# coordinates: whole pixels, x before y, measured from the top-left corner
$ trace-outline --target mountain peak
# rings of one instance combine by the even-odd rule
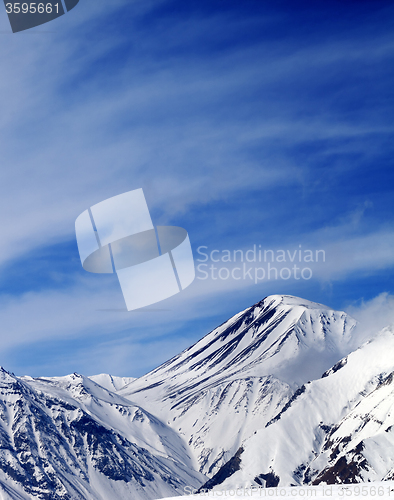
[[[304,299],[296,296],[281,294],[275,294],[266,297],[251,307],[254,307],[260,305],[266,305],[271,304],[275,307],[281,305],[298,307],[303,307],[309,309],[318,309],[333,310],[333,309],[325,305]]]
[[[226,378],[273,375],[291,385],[301,385],[313,377],[319,376],[342,357],[356,322],[344,312],[336,311],[326,306],[288,295],[271,295],[245,310],[237,314],[205,336],[195,344],[148,374],[125,387],[125,394],[131,394],[148,386],[160,386],[169,396],[184,391],[188,387],[203,383],[206,387]],[[302,377],[295,377],[294,372],[303,373]],[[309,370],[305,371],[305,364],[309,365]]]
[[[7,383],[15,382],[16,380],[14,374],[6,370],[2,367],[0,367],[0,380]]]
[[[346,351],[355,321],[343,312],[337,311],[323,305],[293,296],[277,294],[269,296],[237,314],[212,331],[192,346],[151,372],[121,389],[118,393],[157,414],[184,435],[192,449],[200,471],[210,475],[234,455],[245,437],[253,436],[255,432],[275,417],[289,403],[300,388],[310,380],[319,379],[324,372],[340,360]],[[218,434],[221,438],[218,444]]]

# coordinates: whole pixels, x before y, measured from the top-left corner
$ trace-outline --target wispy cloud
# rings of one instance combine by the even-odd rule
[[[347,308],[347,312],[360,322],[359,323],[353,334],[353,347],[358,347],[363,343],[373,338],[385,327],[394,325],[394,295],[385,292],[368,301],[361,300],[356,304],[352,305]]]
[[[15,266],[34,268],[35,251],[69,244],[74,238],[74,219],[90,205],[122,192],[143,186],[155,223],[185,225],[195,246],[207,245],[211,248],[250,248],[254,243],[275,249],[302,245],[326,250],[327,262],[314,268],[314,277],[324,284],[392,268],[393,234],[389,219],[392,207],[391,170],[387,166],[392,154],[390,108],[390,62],[394,52],[388,18],[391,10],[374,12],[380,29],[365,29],[372,17],[358,18],[357,24],[345,27],[334,20],[318,27],[312,22],[304,32],[282,10],[259,7],[257,13],[241,6],[216,9],[203,2],[199,11],[186,12],[163,1],[81,2],[75,10],[51,24],[52,33],[3,35],[0,56],[1,75],[0,84],[0,211],[1,215],[0,266],[4,273]],[[211,281],[197,283],[173,302],[175,311],[159,316],[128,316],[99,312],[122,300],[115,280],[86,276],[72,267],[59,272],[65,284],[56,286],[46,277],[32,289],[22,274],[14,273],[20,285],[2,296],[0,315],[3,330],[2,349],[5,354],[25,345],[97,336],[97,359],[105,359],[101,333],[114,334],[113,353],[125,346],[124,331],[133,332],[128,342],[151,335],[152,340],[178,330],[189,321],[222,317],[253,300],[277,291],[271,283],[255,285],[246,281]],[[0,17],[0,31],[8,30],[6,16]],[[57,254],[45,260],[48,267],[54,267]],[[76,248],[62,259],[77,259]],[[75,347],[83,358],[83,345],[75,341]],[[294,280],[287,287],[298,289]],[[299,292],[308,290],[304,283]]]
[[[307,88],[319,89],[327,78],[327,70],[341,71],[350,61],[362,64],[390,57],[393,48],[383,36],[371,46],[352,40],[342,43],[326,41],[312,47],[290,50],[285,39],[272,53],[267,47],[272,41],[259,42],[245,47],[232,46],[222,51],[191,57],[179,51],[183,39],[195,43],[207,30],[224,22],[227,16],[217,14],[215,18],[187,22],[174,18],[155,34],[155,49],[147,58],[147,49],[142,49],[143,58],[134,49],[130,55],[125,48],[125,33],[95,39],[90,45],[75,15],[78,28],[72,31],[74,38],[63,32],[35,39],[12,38],[0,57],[3,70],[1,148],[3,156],[1,212],[8,214],[3,228],[2,259],[9,259],[34,247],[71,234],[73,218],[88,205],[125,190],[144,186],[153,207],[166,205],[167,211],[173,215],[195,205],[202,205],[257,188],[263,193],[274,188],[305,183],[310,174],[310,159],[304,164],[296,163],[287,148],[315,141],[360,138],[378,133],[386,135],[390,132],[389,124],[347,121],[338,122],[333,94],[321,100],[320,92],[312,98],[325,108],[313,112],[305,94],[295,101],[290,87],[303,87],[314,73],[315,83]],[[101,4],[90,13],[79,8],[84,23],[102,22],[103,8]],[[170,57],[160,61],[157,46],[161,43],[173,45]],[[320,156],[329,153],[333,145],[323,145]],[[271,100],[272,90],[281,85],[281,93]],[[151,47],[152,41],[144,34],[142,41]],[[124,2],[118,2],[110,11],[121,8]],[[109,64],[111,70],[106,73],[104,64]],[[358,149],[365,142],[361,139],[357,144]],[[122,60],[115,64],[116,54]],[[138,2],[136,11],[143,8]],[[277,146],[283,149],[279,156]]]

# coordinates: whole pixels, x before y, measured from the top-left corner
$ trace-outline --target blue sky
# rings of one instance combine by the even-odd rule
[[[393,116],[394,62],[394,4],[387,1],[197,1],[81,0],[75,9],[51,23],[13,35],[4,9],[0,17],[0,195],[2,234],[0,242],[0,364],[17,374],[60,375],[72,372],[139,376],[183,349],[238,311],[273,293],[289,293],[362,315],[369,311],[377,322],[393,320],[394,221]],[[196,280],[187,290],[147,310],[131,313],[107,310],[125,307],[116,276],[89,275],[81,268],[74,233],[75,218],[89,206],[120,193],[143,187],[155,225],[180,225],[188,230],[196,258],[198,246],[220,250],[249,249],[258,244],[265,250],[324,249],[327,261],[312,264],[313,277],[308,280]]]

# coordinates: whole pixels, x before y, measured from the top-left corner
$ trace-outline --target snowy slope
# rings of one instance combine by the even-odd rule
[[[88,378],[96,383],[101,386],[110,391],[117,391],[121,389],[128,384],[137,379],[133,377],[120,377],[114,376],[107,374],[98,374],[100,375],[89,376]]]
[[[326,438],[320,456],[311,465],[310,474],[313,478],[313,483],[318,484],[322,482],[363,482],[384,479],[394,479],[394,371],[385,378],[386,368],[379,376],[379,380],[383,379],[373,391],[365,397],[336,425],[332,429]]]
[[[50,500],[67,499],[94,499],[125,498],[148,499],[182,492],[185,485],[199,485],[204,477],[192,470],[183,439],[158,419],[124,398],[108,391],[87,378],[75,374],[67,377],[34,379],[27,377],[20,379],[1,369],[0,376],[0,487],[4,492],[22,492],[22,498],[33,497]]]
[[[195,467],[211,477],[236,452],[243,440],[261,428],[283,408],[300,384],[319,376],[347,351],[355,321],[344,313],[335,311],[325,306],[294,297],[276,295],[267,298],[236,315],[179,355],[143,377],[132,382],[118,392],[122,395],[135,401],[164,420],[181,434],[189,444],[195,460]]]
[[[350,483],[366,481],[376,481],[393,478],[394,458],[393,450],[394,392],[393,376],[394,366],[394,329],[386,328],[377,337],[346,357],[320,379],[305,384],[296,397],[280,414],[252,437],[244,441],[238,470],[221,482],[217,489],[233,488],[246,483],[259,485],[273,482],[280,486],[327,483]]]

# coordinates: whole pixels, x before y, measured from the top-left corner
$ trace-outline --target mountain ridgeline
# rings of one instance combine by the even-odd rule
[[[0,370],[0,493],[4,499],[82,500],[127,499],[152,499],[185,494],[192,489],[224,489],[254,485],[261,487],[364,482],[394,479],[394,357],[394,330],[389,326],[380,332],[371,332],[371,339],[355,350],[356,321],[345,313],[297,297],[276,295],[268,297],[233,317],[192,346],[146,375],[137,379],[101,375],[89,378],[76,374],[65,377],[40,378],[18,377],[4,370]]]

